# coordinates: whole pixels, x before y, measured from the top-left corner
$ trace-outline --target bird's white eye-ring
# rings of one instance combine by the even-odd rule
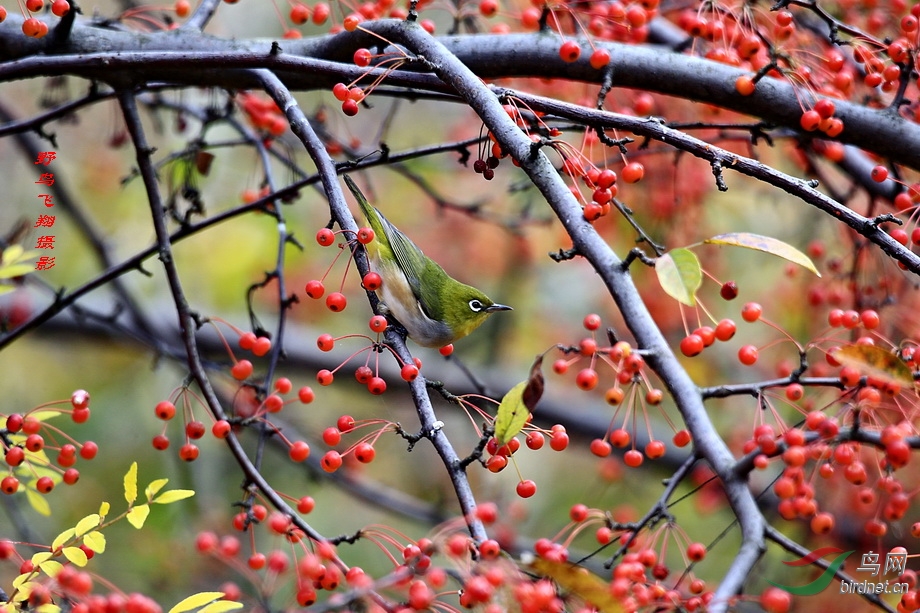
[[[483,310],[483,304],[478,299],[474,299],[469,301],[469,305],[470,309],[474,312],[479,312]]]

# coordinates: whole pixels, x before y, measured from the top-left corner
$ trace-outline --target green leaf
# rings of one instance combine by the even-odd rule
[[[41,515],[46,516],[51,516],[51,509],[49,504],[44,496],[39,494],[32,488],[26,490],[26,496],[28,501],[34,510]]]
[[[148,502],[168,483],[168,478],[161,478],[153,481],[149,484],[145,490],[145,494]]]
[[[97,514],[90,514],[79,521],[75,528],[75,536],[82,536],[88,532],[98,527],[101,522],[101,517]]]
[[[157,504],[168,504],[194,496],[195,494],[194,490],[177,489],[168,491],[158,496],[150,502]]]
[[[891,351],[877,346],[869,345],[851,345],[837,349],[831,353],[831,357],[844,365],[856,368],[861,374],[880,379],[887,382],[894,382],[912,389],[914,383],[911,370],[901,358]]]
[[[99,554],[104,553],[106,546],[106,540],[104,534],[98,531],[93,531],[83,536],[83,544],[90,548],[94,552]]]
[[[811,259],[805,254],[789,244],[774,238],[751,233],[731,233],[715,236],[703,242],[710,244],[736,246],[756,250],[780,257],[803,267],[809,270],[819,277],[822,276]]]
[[[133,462],[124,477],[124,495],[128,504],[131,505],[137,500],[137,462]]]
[[[51,547],[52,550],[55,551],[62,547],[65,543],[69,541],[75,536],[75,531],[72,527],[60,533],[53,541]]]
[[[512,387],[503,398],[497,410],[495,421],[495,438],[500,446],[507,444],[514,436],[518,434],[526,423],[529,412],[523,401],[523,393],[529,381],[523,381]]]
[[[676,248],[657,258],[655,262],[655,269],[660,285],[665,292],[679,302],[687,306],[695,306],[695,295],[702,282],[702,272],[700,263],[696,255],[686,248]]]
[[[79,567],[85,566],[88,562],[88,558],[85,552],[80,547],[65,547],[62,551],[65,557],[73,564]]]
[[[190,596],[184,599],[169,610],[169,613],[183,613],[201,607],[214,601],[220,599],[224,596],[224,592],[202,592]]]
[[[201,609],[198,613],[223,613],[227,611],[237,610],[244,607],[243,604],[235,601],[227,600],[219,600],[207,605]]]
[[[149,514],[150,510],[149,505],[143,504],[129,510],[126,516],[129,523],[137,529],[141,529],[143,526]]]

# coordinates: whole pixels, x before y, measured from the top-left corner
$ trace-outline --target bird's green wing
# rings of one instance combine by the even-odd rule
[[[358,202],[366,219],[375,233],[381,257],[394,259],[404,274],[414,294],[429,317],[437,320],[441,314],[438,307],[437,290],[446,274],[441,267],[427,257],[416,244],[397,228],[378,210],[371,206],[351,178],[347,175],[343,175],[346,184]],[[422,284],[422,277],[429,280]]]

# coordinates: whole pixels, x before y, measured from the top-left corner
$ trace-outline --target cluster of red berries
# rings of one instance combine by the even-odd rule
[[[275,137],[281,136],[288,129],[288,121],[275,102],[267,95],[248,92],[240,92],[237,96],[237,101],[249,122],[256,128]]]
[[[288,549],[296,556],[293,561],[290,554],[282,548],[274,548],[266,554],[255,549],[254,543],[248,555],[242,554],[243,548],[240,539],[231,535],[220,537],[212,532],[200,532],[196,539],[196,548],[201,554],[213,557],[233,568],[239,568],[241,554],[245,556],[245,565],[252,571],[267,571],[266,586],[276,585],[277,578],[293,573],[297,586],[295,598],[299,606],[308,606],[316,602],[318,590],[334,591],[343,585],[368,587],[369,583],[356,580],[359,574],[363,576],[363,571],[346,568],[339,559],[334,546],[328,542],[315,542],[305,539],[302,531],[295,527],[290,517],[279,512],[269,512],[263,505],[255,504],[249,514],[243,513],[236,516],[233,523],[241,530],[250,530],[254,524],[265,523],[271,533],[297,546]],[[242,592],[236,584],[226,582],[221,588],[227,600],[238,600]]]
[[[609,366],[616,375],[616,383],[605,391],[605,400],[609,405],[626,408],[624,423],[636,423],[630,416],[633,411],[646,410],[645,405],[660,406],[664,398],[664,391],[650,386],[643,373],[645,361],[627,342],[621,341],[607,347],[598,345],[596,331],[601,327],[601,318],[595,314],[589,314],[584,318],[583,325],[593,336],[584,338],[575,346],[562,349],[567,353],[573,353],[574,357],[557,359],[552,366],[554,372],[560,375],[565,374],[573,364],[585,359],[589,359],[589,365],[579,371],[574,381],[581,390],[590,391],[596,388],[600,379],[596,366],[599,361]],[[595,456],[603,458],[610,456],[614,447],[623,448],[631,447],[624,455],[624,463],[631,467],[639,467],[645,458],[654,459],[662,457],[666,451],[665,442],[652,439],[645,445],[644,453],[635,448],[635,433],[623,427],[614,429],[611,421],[611,427],[603,438],[594,439],[589,446]],[[680,448],[690,444],[691,437],[688,431],[675,429],[673,443]],[[640,386],[646,386],[645,394],[640,398],[637,393]]]
[[[31,16],[24,20],[21,28],[24,35],[33,38],[41,38],[48,34],[49,27],[46,22]],[[58,17],[62,17],[70,11],[70,2],[67,0],[52,0],[50,6],[52,14]],[[30,13],[37,13],[43,10],[45,6],[45,0],[26,0],[25,5],[26,10]],[[5,21],[7,14],[5,7],[0,6],[0,22]]]
[[[8,495],[15,494],[22,485],[20,478],[28,478],[26,487],[42,494],[50,493],[59,481],[71,486],[78,481],[80,474],[78,469],[74,468],[78,456],[85,460],[92,460],[97,454],[99,446],[91,440],[81,444],[68,436],[68,442],[61,444],[48,444],[45,437],[63,435],[60,430],[51,428],[44,421],[54,414],[41,414],[47,411],[69,414],[75,423],[85,423],[90,417],[89,401],[91,396],[84,390],[76,390],[68,401],[70,409],[47,409],[60,402],[52,402],[24,414],[14,413],[6,416],[4,426],[0,431],[0,439],[8,472],[0,481],[0,492]],[[51,450],[57,450],[56,465],[50,464],[42,458]]]
[[[349,415],[342,415],[337,419],[336,424],[325,429],[322,434],[323,442],[330,447],[335,447],[339,445],[342,439],[342,435],[356,431],[356,429],[374,427],[373,431],[360,438],[342,451],[331,449],[321,458],[320,464],[325,471],[331,473],[339,469],[346,458],[351,457],[360,464],[370,464],[376,457],[376,451],[374,444],[382,434],[393,430],[393,424],[386,420],[374,419],[357,421]]]

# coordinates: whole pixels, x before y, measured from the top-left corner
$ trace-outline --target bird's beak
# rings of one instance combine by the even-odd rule
[[[514,310],[510,306],[499,304],[494,304],[484,309],[489,313],[500,311],[505,311]]]

